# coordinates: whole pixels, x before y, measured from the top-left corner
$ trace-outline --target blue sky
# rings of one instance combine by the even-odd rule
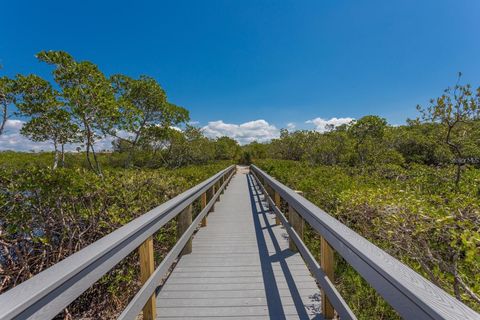
[[[457,71],[463,71],[465,83],[480,84],[480,4],[479,0],[371,1],[228,1],[3,1],[0,23],[0,62],[3,66],[2,74],[35,73],[48,76],[50,68],[36,61],[34,54],[41,50],[66,50],[80,60],[92,60],[107,74],[123,73],[133,76],[145,74],[155,77],[166,90],[171,101],[190,110],[192,119],[202,127],[213,121],[236,125],[261,119],[277,129],[293,122],[297,128],[313,128],[314,124],[305,122],[319,117],[326,120],[333,118],[357,118],[369,114],[379,114],[395,124],[403,123],[407,117],[416,117],[415,105],[441,94],[442,89],[455,82]]]

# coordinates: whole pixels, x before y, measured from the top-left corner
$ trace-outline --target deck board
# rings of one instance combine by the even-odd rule
[[[291,252],[288,248],[288,237],[286,231],[280,226],[275,226],[273,216],[254,187],[254,180],[246,173],[240,172],[233,177],[227,189],[215,206],[215,211],[209,214],[207,226],[200,229],[195,235],[193,241],[193,252],[182,257],[173,271],[157,295],[157,319],[193,319],[197,320],[208,319],[243,319],[323,319],[321,315],[320,294],[318,287],[299,254]]]

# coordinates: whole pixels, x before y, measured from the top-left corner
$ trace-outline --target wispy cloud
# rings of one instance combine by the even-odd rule
[[[295,123],[291,122],[289,123],[287,123],[286,127],[289,131],[293,131],[296,127]]]

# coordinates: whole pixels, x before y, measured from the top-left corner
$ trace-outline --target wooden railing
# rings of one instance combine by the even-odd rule
[[[290,248],[300,253],[312,274],[316,279],[322,290],[323,316],[327,319],[333,318],[336,310],[341,319],[357,319],[333,284],[334,250],[340,255],[405,319],[449,319],[454,320],[465,319],[480,320],[480,315],[461,302],[355,232],[322,210],[293,190],[273,178],[257,167],[253,165],[251,171],[270,206],[276,215],[278,223],[282,223],[290,237]],[[305,221],[321,236],[321,251],[320,264],[303,243],[303,230]],[[280,208],[283,201],[288,207],[288,220]]]
[[[143,308],[143,318],[150,320],[155,319],[155,290],[162,279],[167,273],[180,254],[186,254],[192,251],[191,239],[196,229],[199,225],[205,226],[207,214],[214,209],[214,205],[229,182],[235,171],[235,166],[230,166],[210,178],[141,216],[81,250],[8,291],[0,296],[0,319],[49,319],[54,317],[124,258],[138,248],[140,263],[140,277],[143,284],[139,291],[130,302],[118,319],[135,319]],[[174,218],[177,218],[178,239],[176,243],[156,269],[154,268],[153,245],[153,234]],[[201,210],[192,222],[192,205],[196,200],[200,200]]]

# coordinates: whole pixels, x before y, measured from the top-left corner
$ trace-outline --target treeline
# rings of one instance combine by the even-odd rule
[[[470,86],[457,84],[452,88],[447,88],[441,96],[430,101],[430,105],[424,108],[417,106],[421,116],[413,120],[407,120],[407,124],[399,126],[388,125],[385,119],[377,116],[369,115],[350,123],[335,127],[327,127],[325,132],[308,131],[304,130],[291,132],[283,129],[279,138],[263,144],[255,142],[243,147],[242,161],[247,163],[255,159],[264,159],[268,158],[288,160],[301,160],[318,165],[339,165],[353,167],[374,167],[388,164],[404,166],[413,163],[435,166],[455,166],[456,170],[452,178],[457,187],[460,181],[463,168],[468,165],[480,166],[480,88],[472,90]]]
[[[199,164],[214,160],[233,159],[239,155],[239,147],[237,141],[225,137],[214,140],[206,138],[199,129],[188,125],[189,111],[170,102],[164,90],[154,78],[143,75],[136,79],[121,74],[117,74],[107,77],[93,62],[76,60],[64,51],[42,51],[36,57],[40,61],[53,66],[53,83],[35,74],[21,75],[11,78],[5,76],[0,78],[0,135],[4,132],[7,118],[14,115],[28,119],[20,132],[35,142],[51,141],[54,151],[53,169],[65,165],[65,146],[73,144],[78,146],[77,151],[84,151],[88,167],[96,173],[102,176],[102,170],[98,157],[97,142],[106,137],[115,137],[114,150],[124,154],[124,167],[134,166],[137,160],[141,165],[177,167],[189,164]],[[177,126],[183,126],[185,130],[179,130]],[[14,105],[17,110],[9,111]],[[136,157],[137,153],[141,153],[142,157]]]

